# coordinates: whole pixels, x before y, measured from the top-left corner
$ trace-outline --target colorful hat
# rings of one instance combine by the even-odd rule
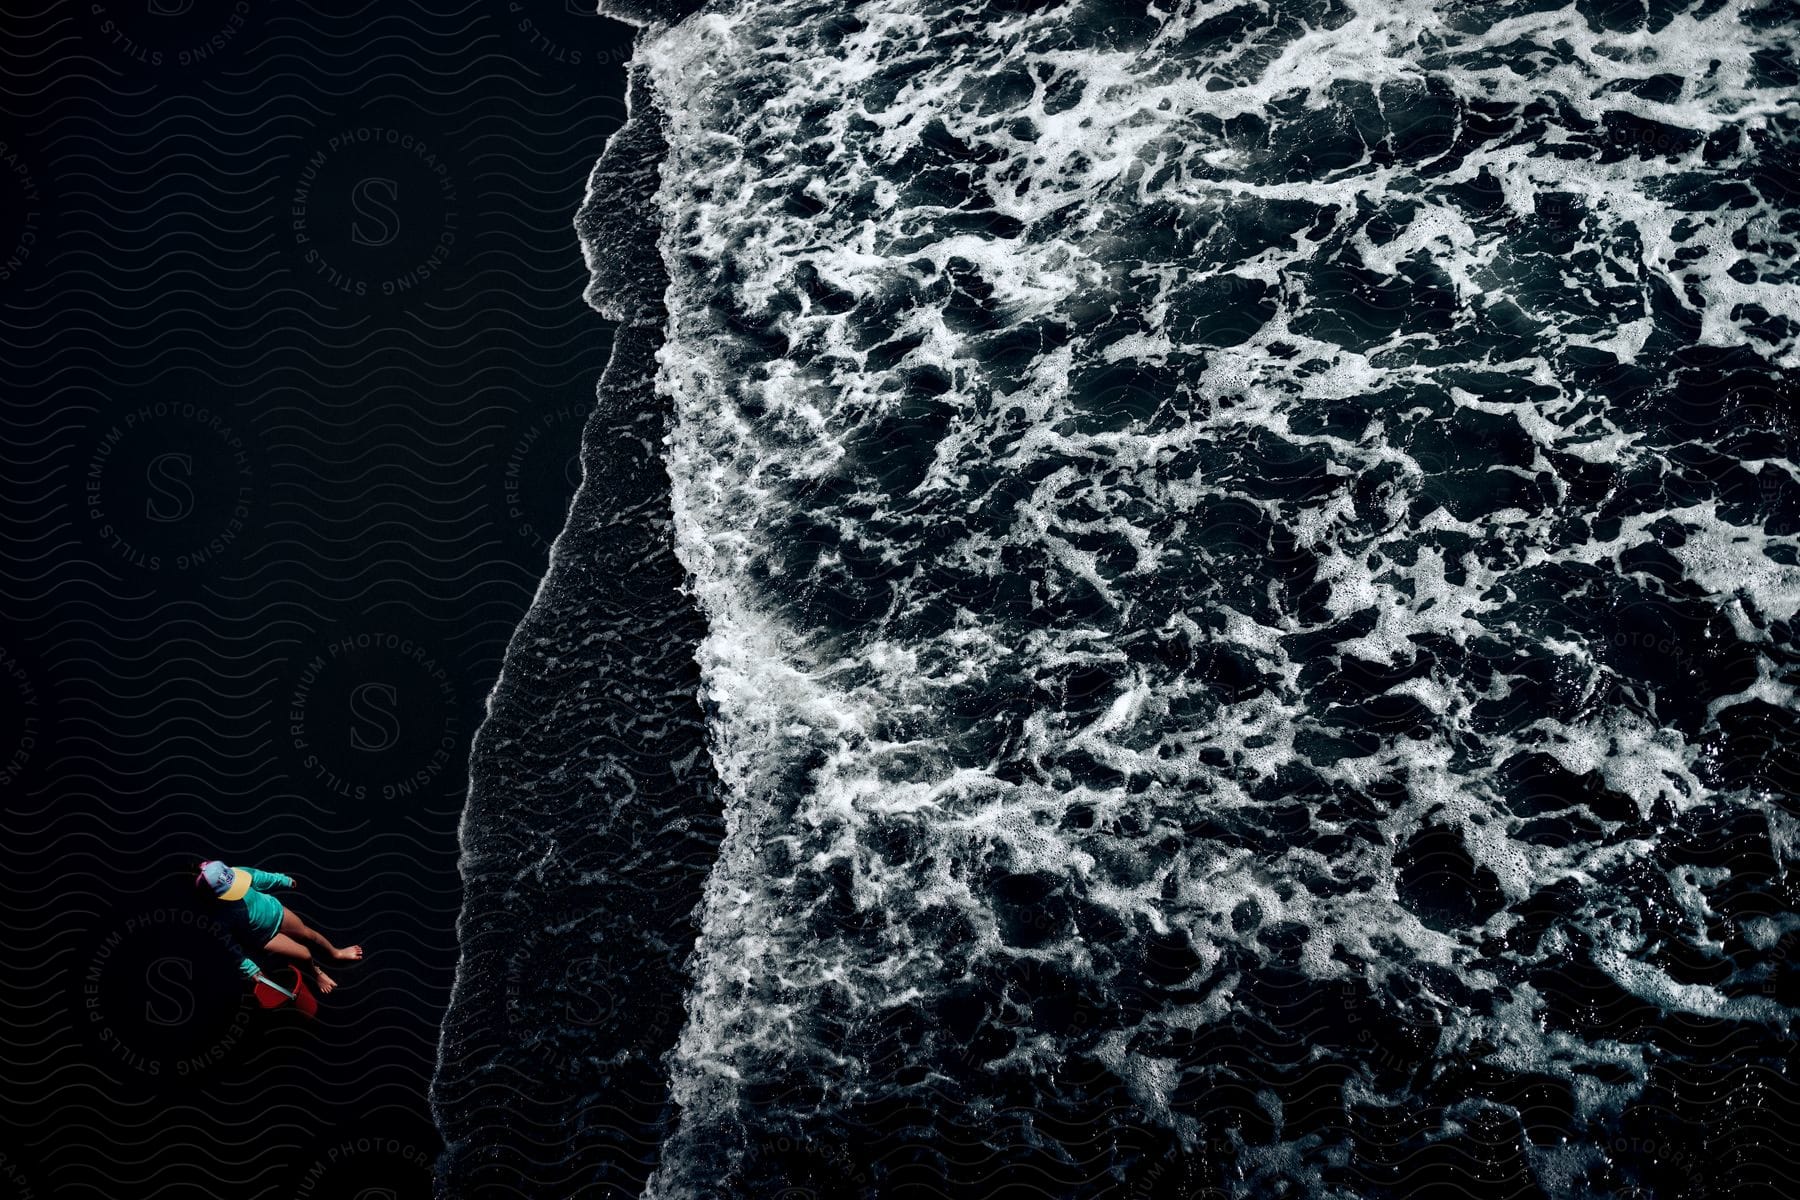
[[[248,872],[236,869],[216,860],[201,863],[198,882],[210,888],[218,899],[229,901],[241,900],[251,888],[251,878]]]

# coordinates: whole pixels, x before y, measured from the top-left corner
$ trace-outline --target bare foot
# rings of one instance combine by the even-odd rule
[[[321,995],[328,994],[334,990],[337,985],[335,981],[322,970],[315,967],[314,973],[318,991]]]
[[[350,947],[336,949],[333,956],[335,961],[346,962],[362,961],[363,951],[361,945],[355,945]]]

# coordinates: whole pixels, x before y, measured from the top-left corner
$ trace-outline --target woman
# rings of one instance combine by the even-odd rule
[[[311,967],[320,993],[329,993],[337,985],[321,966],[320,959],[338,962],[360,961],[363,956],[360,945],[339,949],[267,893],[269,889],[294,887],[291,876],[248,868],[235,868],[215,860],[201,862],[195,886],[213,895],[221,904],[220,920],[242,946],[256,946]],[[245,954],[239,969],[252,982],[261,972],[256,962]]]

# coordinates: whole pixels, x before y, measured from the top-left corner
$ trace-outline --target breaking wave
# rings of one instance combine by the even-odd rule
[[[1402,1195],[1435,1178],[1496,1195],[1642,1194],[1657,1172],[1724,1188],[1791,1138],[1794,990],[1800,483],[1792,405],[1800,335],[1794,8],[1757,3],[1083,2],[738,0],[645,32],[639,51],[669,139],[656,204],[670,289],[656,388],[667,403],[676,548],[709,625],[698,655],[726,829],[703,899],[685,1026],[669,1064],[679,1112],[651,1196],[889,1195],[910,1184],[969,1195],[1011,1182],[1056,1195]]]

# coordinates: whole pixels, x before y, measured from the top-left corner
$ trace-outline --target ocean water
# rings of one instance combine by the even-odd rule
[[[636,64],[667,139],[652,201],[667,309],[655,365],[676,552],[705,623],[695,656],[724,829],[706,879],[666,1079],[674,1107],[647,1196],[1401,1196],[1439,1185],[1487,1196],[1706,1195],[1792,1178],[1794,1076],[1800,556],[1795,384],[1800,363],[1800,9],[1788,3],[1298,1],[1192,3],[723,0],[643,29]],[[589,256],[616,273],[620,252],[590,237]]]

